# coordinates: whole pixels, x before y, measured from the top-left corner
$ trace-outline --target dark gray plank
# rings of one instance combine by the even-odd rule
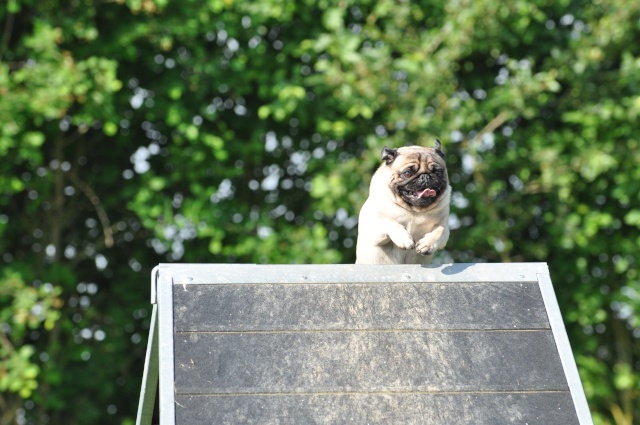
[[[190,394],[390,391],[566,390],[567,386],[551,331],[485,331],[429,332],[422,331],[356,332],[204,333],[179,333],[175,335],[175,387],[177,393]]]
[[[569,392],[553,393],[412,394],[408,395],[398,394],[300,395],[274,396],[257,395],[245,396],[177,396],[176,423],[182,425],[215,424],[290,424],[294,425],[331,424],[406,424],[435,425],[468,424],[497,425],[509,424],[550,425],[573,425],[578,423]]]
[[[174,285],[174,327],[178,331],[315,330],[380,329],[548,329],[549,325],[538,285],[530,282],[504,282],[500,283],[419,283],[311,284],[211,285]]]

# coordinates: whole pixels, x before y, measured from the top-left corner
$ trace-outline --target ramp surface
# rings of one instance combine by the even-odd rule
[[[545,263],[518,264],[459,264],[434,267],[410,266],[320,265],[161,265],[155,269],[153,299],[158,304],[160,399],[161,424],[222,424],[227,423],[284,424],[398,424],[506,423],[535,424],[591,424],[591,420]]]

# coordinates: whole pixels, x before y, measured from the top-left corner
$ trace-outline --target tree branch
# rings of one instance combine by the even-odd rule
[[[14,13],[7,13],[6,21],[5,22],[3,34],[0,43],[0,60],[1,62],[4,55],[5,50],[7,50],[9,42],[13,29],[14,17]]]
[[[114,245],[113,232],[107,213],[98,196],[91,186],[82,180],[73,173],[70,173],[70,178],[75,185],[79,187],[92,204],[101,223],[103,230],[105,245],[108,249]]]
[[[486,134],[492,133],[506,122],[510,115],[507,111],[503,111],[495,117],[480,130],[472,139],[469,144],[473,144],[480,139]]]

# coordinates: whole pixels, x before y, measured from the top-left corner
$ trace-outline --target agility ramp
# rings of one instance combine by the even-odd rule
[[[150,425],[158,387],[160,424],[486,424],[593,424],[545,262],[541,263],[472,264],[432,266],[338,265],[267,265],[163,264],[154,269],[152,277],[153,315],[137,420],[138,425]]]

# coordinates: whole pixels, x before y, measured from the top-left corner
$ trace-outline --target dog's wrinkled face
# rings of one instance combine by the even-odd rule
[[[436,144],[434,148],[427,148],[412,146],[393,149],[383,148],[382,158],[391,175],[389,186],[398,203],[410,209],[425,209],[437,202],[448,187],[448,177],[444,155],[440,149],[440,143],[436,138]]]

